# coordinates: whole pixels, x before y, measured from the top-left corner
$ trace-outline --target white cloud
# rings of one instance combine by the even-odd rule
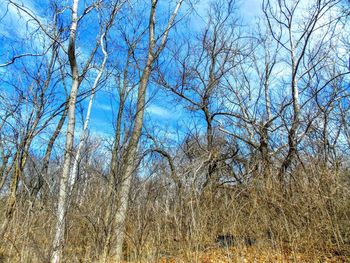
[[[39,11],[30,0],[26,0],[24,3],[20,1],[13,1],[14,5],[9,1],[0,1],[0,37],[5,37],[7,42],[8,43],[4,43],[4,47],[3,51],[5,51],[0,59],[0,64],[5,64],[9,61],[11,61],[14,55],[33,54],[33,55],[42,53],[45,42],[48,38],[38,29],[39,25],[28,13],[32,14],[44,27],[47,23],[47,20],[39,15]],[[19,5],[19,8],[15,5]]]
[[[145,111],[151,115],[162,118],[170,118],[174,117],[174,114],[170,113],[166,108],[160,106],[154,105],[150,105]]]
[[[94,107],[97,109],[105,111],[112,111],[112,106],[109,104],[103,103],[96,101],[95,100],[94,104],[93,108]]]
[[[21,37],[26,37],[27,34],[32,32],[38,28],[37,24],[30,15],[7,1],[5,1],[0,4],[0,9],[3,10],[0,15],[4,16],[2,26],[0,26],[0,31],[4,33],[6,32],[9,36],[13,35],[14,33]],[[31,2],[27,0],[25,3],[18,1],[13,3],[15,3],[22,8],[35,16],[41,24],[46,24],[45,18],[39,16],[39,10],[37,10]],[[34,42],[38,39],[34,38]]]

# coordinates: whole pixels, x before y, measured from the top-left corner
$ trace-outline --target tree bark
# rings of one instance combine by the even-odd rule
[[[80,139],[77,150],[74,160],[72,170],[69,177],[69,185],[68,190],[70,195],[74,185],[77,177],[80,158],[82,149],[84,145],[87,138],[87,131],[89,124],[92,106],[97,87],[104,71],[108,56],[108,55],[104,47],[104,40],[106,33],[105,33],[101,35],[100,42],[101,47],[104,57],[103,61],[99,70],[98,74],[95,79],[94,83],[92,87],[91,94],[89,102],[82,132],[80,136]]]
[[[54,132],[51,137],[50,136],[49,142],[46,148],[45,155],[43,161],[43,165],[41,169],[40,173],[38,176],[38,180],[32,191],[31,195],[35,198],[38,194],[44,184],[44,178],[47,177],[48,173],[48,169],[50,161],[50,159],[54,144],[57,138],[60,133],[66,118],[67,114],[67,108],[65,108]]]
[[[120,262],[123,258],[122,251],[124,240],[125,222],[129,200],[129,195],[132,179],[132,175],[135,168],[135,161],[138,145],[142,130],[145,106],[146,91],[154,62],[159,56],[165,46],[169,32],[173,24],[183,0],[178,1],[172,15],[169,20],[159,46],[155,51],[156,42],[155,37],[155,14],[158,1],[156,0],[152,0],[149,23],[149,44],[148,48],[147,61],[142,73],[138,90],[136,113],[130,140],[127,149],[124,161],[125,163],[120,184],[118,191],[118,198],[119,206],[116,212],[115,219],[115,223],[117,240],[116,245],[114,248],[113,255],[116,262]]]
[[[51,263],[59,263],[61,260],[61,256],[63,248],[65,225],[66,206],[68,193],[68,179],[73,151],[75,120],[75,111],[77,94],[79,86],[79,74],[75,51],[76,34],[78,23],[78,4],[79,0],[73,0],[72,15],[72,21],[70,31],[68,54],[71,69],[72,79],[72,84],[69,98],[68,109],[68,123],[67,127],[65,151],[63,168],[60,180],[59,188],[58,205],[56,213],[56,220],[55,234],[53,242],[53,249],[51,257]]]

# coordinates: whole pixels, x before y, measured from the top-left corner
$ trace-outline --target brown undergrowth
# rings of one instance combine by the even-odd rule
[[[174,194],[175,189],[165,187],[164,181],[156,179],[143,182],[134,182],[134,188],[131,197],[132,202],[129,209],[124,252],[126,262],[246,262],[350,262],[350,175],[345,169],[336,171],[309,164],[307,170],[301,170],[289,176],[282,187],[278,177],[269,175],[254,175],[253,179],[240,185],[215,185],[201,191],[188,188],[179,195]],[[31,203],[23,197],[18,201],[15,213],[6,233],[0,241],[0,262],[48,262],[51,249],[50,245],[53,237],[54,217],[53,199],[34,203],[34,210]],[[103,192],[99,192],[101,181],[91,182],[88,193],[83,201],[80,199],[73,202],[67,216],[67,242],[64,249],[64,262],[98,262],[103,249],[107,227],[104,217],[106,202]],[[219,234],[232,237],[232,243],[227,248],[216,241]],[[4,199],[0,209],[1,221],[5,212]],[[117,237],[112,236],[112,244]]]

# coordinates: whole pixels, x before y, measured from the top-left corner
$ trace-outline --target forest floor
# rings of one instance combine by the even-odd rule
[[[257,248],[252,247],[240,249],[236,248],[213,248],[202,252],[186,254],[173,257],[162,258],[159,263],[223,263],[287,263],[292,262],[303,263],[315,262],[330,263],[346,263],[350,262],[350,256],[324,255],[293,253],[287,251],[282,253],[277,251],[257,249]]]

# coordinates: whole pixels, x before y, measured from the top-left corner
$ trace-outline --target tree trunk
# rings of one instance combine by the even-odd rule
[[[288,134],[288,151],[287,155],[282,164],[280,171],[280,179],[282,184],[285,184],[283,176],[284,174],[291,164],[297,152],[297,143],[298,138],[297,137],[297,133],[299,128],[300,120],[300,110],[299,95],[298,84],[296,78],[297,70],[295,66],[294,58],[292,58],[292,76],[291,87],[292,91],[293,113],[293,118],[291,127]],[[293,54],[292,57],[294,57]]]
[[[138,145],[142,130],[145,106],[146,91],[154,62],[159,56],[165,46],[169,32],[173,25],[178,12],[183,0],[178,1],[174,10],[162,35],[162,38],[158,48],[155,50],[156,45],[155,34],[155,14],[158,1],[156,0],[152,0],[149,23],[149,44],[148,48],[147,61],[142,73],[138,90],[136,113],[133,128],[128,146],[126,152],[123,169],[121,174],[122,176],[118,190],[118,198],[119,206],[116,212],[115,221],[117,241],[113,252],[116,262],[120,262],[123,258],[122,251],[124,241],[125,221],[128,207],[130,187],[131,187],[132,177],[135,167],[135,161]]]
[[[48,169],[50,161],[50,159],[54,144],[57,138],[60,133],[66,118],[67,114],[67,108],[65,108],[65,109],[54,132],[50,138],[46,149],[45,154],[43,161],[43,165],[41,169],[40,173],[38,176],[38,180],[32,191],[31,195],[35,198],[36,197],[43,186],[44,182],[44,178],[47,177],[48,173]]]
[[[151,55],[149,55],[148,61],[142,75],[138,92],[137,110],[132,134],[130,140],[127,151],[125,159],[125,165],[122,173],[123,177],[121,178],[120,185],[118,189],[118,198],[119,206],[116,212],[115,219],[116,235],[118,239],[113,253],[116,261],[119,262],[123,259],[122,250],[124,239],[125,222],[129,199],[129,195],[134,168],[134,162],[136,155],[139,139],[141,135],[144,114],[145,102],[146,90],[151,71],[151,67],[152,59]]]
[[[71,173],[69,177],[69,185],[68,190],[70,195],[74,185],[77,177],[80,158],[82,149],[84,145],[87,138],[87,129],[89,124],[92,106],[97,87],[104,71],[105,66],[107,61],[108,55],[103,45],[104,45],[103,40],[105,36],[106,32],[105,34],[102,34],[100,39],[101,43],[101,48],[104,55],[104,58],[100,68],[98,74],[95,79],[92,89],[90,98],[87,110],[86,118],[85,119],[83,129],[80,138],[77,151],[74,159],[73,166]]]
[[[76,32],[78,24],[78,0],[73,0],[72,19],[69,42],[68,53],[72,76],[72,83],[68,106],[68,123],[67,127],[65,151],[63,168],[59,186],[58,206],[56,213],[56,220],[55,234],[53,242],[53,251],[51,257],[51,263],[58,263],[61,261],[61,257],[63,246],[65,227],[66,206],[68,193],[68,179],[73,151],[75,120],[75,111],[77,94],[79,86],[79,75],[77,61],[76,63],[75,48]]]

